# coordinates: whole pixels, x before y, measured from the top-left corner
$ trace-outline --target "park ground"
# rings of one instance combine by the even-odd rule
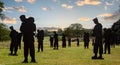
[[[38,54],[37,49],[37,40],[35,43],[35,55],[37,63],[30,63],[31,58],[30,57],[29,55],[29,63],[22,63],[23,59],[24,61],[23,50],[23,41],[22,44],[22,49],[20,50],[18,50],[18,56],[9,56],[8,54],[10,53],[9,48],[10,41],[0,42],[0,65],[120,65],[120,46],[116,46],[115,48],[111,48],[111,54],[103,54],[104,60],[93,60],[92,61],[91,56],[93,56],[93,47],[91,43],[90,42],[90,46],[89,49],[84,49],[83,44],[83,42],[80,42],[80,46],[78,47],[76,46],[76,42],[72,42],[72,46],[70,47],[62,48],[61,45],[61,40],[59,43],[59,50],[53,50],[53,48],[50,48],[49,45],[49,39],[47,36],[44,40],[44,50],[43,52],[39,52]]]

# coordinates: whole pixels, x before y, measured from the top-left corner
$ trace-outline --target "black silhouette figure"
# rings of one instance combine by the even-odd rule
[[[38,45],[38,52],[40,52],[40,48],[43,53],[43,45],[44,35],[44,31],[42,30],[37,30],[38,34],[37,32]]]
[[[71,47],[71,37],[68,37],[68,47]]]
[[[89,48],[89,33],[84,32],[84,39],[83,37],[84,42],[84,46],[85,50],[87,48]]]
[[[92,46],[94,46],[95,42],[95,40],[96,39],[92,38]]]
[[[52,49],[58,50],[58,35],[55,31],[54,33],[54,48]]]
[[[111,32],[111,36],[110,34],[111,38],[111,44],[110,42],[111,47],[115,48],[115,46],[117,43],[117,36],[118,36],[112,29]]]
[[[94,49],[94,53],[95,55],[91,58],[94,59],[104,59],[102,56],[103,52],[103,48],[102,39],[102,25],[99,23],[97,18],[93,19],[93,20],[95,24],[96,24],[93,30],[93,35],[95,38]],[[97,57],[97,54],[99,50],[99,57]]]
[[[17,55],[18,46],[18,42],[17,38],[18,32],[15,30],[14,30],[13,26],[10,26],[10,31],[11,29],[10,36],[11,40],[10,49],[11,53],[8,55]]]
[[[66,37],[64,33],[62,35],[62,48],[66,48]]]
[[[31,62],[35,63],[36,62],[35,59],[35,54],[34,41],[34,34],[35,36],[34,32],[36,31],[36,25],[34,23],[34,18],[33,17],[29,17],[27,20],[25,17],[25,15],[21,15],[20,18],[22,22],[22,24],[20,28],[20,32],[21,31],[23,35],[24,49],[24,59],[23,63],[28,63],[28,54],[30,50]]]
[[[111,32],[112,34],[111,29],[108,29],[104,28],[104,44],[105,42],[104,47],[104,53],[105,55],[107,50],[108,50],[108,54],[110,54],[110,44],[112,39],[111,38],[111,34],[112,36]]]
[[[77,47],[79,47],[79,38],[77,36]]]
[[[50,35],[50,46],[52,49],[53,45],[53,37],[54,36]]]
[[[18,33],[18,44],[20,50],[21,48],[21,43],[22,33]]]

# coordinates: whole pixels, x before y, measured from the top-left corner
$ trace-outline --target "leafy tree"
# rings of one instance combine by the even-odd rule
[[[0,1],[0,18],[3,14],[1,12],[4,10],[1,8],[4,8],[4,5],[3,7],[4,3]]]
[[[9,32],[10,32],[6,25],[2,23],[0,23],[0,41],[9,40],[10,39],[9,36]],[[2,13],[2,8],[4,8],[3,4],[4,6],[4,3],[0,1],[0,17],[2,21],[4,15]]]
[[[71,29],[76,30],[81,30],[82,29],[82,25],[78,23],[74,23],[76,24],[72,24],[68,27]]]
[[[10,40],[8,39],[10,39],[9,34],[10,32],[5,24],[1,23],[0,24],[0,41]]]
[[[57,31],[58,35],[62,35],[63,32],[62,29],[58,29]]]
[[[81,24],[77,23],[73,23],[75,24],[72,24],[67,28],[64,30],[64,33],[68,36],[74,37],[79,36],[83,34],[84,30]]]
[[[112,25],[112,30],[118,35],[120,35],[120,19]]]

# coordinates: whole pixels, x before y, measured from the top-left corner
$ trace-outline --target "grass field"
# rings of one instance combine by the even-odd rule
[[[23,52],[23,45],[21,50],[18,50],[18,56],[10,56],[8,55],[10,51],[9,50],[9,45],[10,41],[4,42],[0,42],[0,65],[120,65],[120,46],[116,46],[116,48],[111,48],[111,54],[103,54],[104,60],[93,60],[92,61],[91,56],[93,56],[93,52],[92,50],[93,48],[91,44],[90,43],[90,48],[88,49],[84,49],[83,44],[83,42],[80,42],[80,47],[78,47],[76,46],[76,42],[72,42],[72,47],[62,48],[61,45],[61,40],[59,43],[59,50],[53,50],[53,49],[49,47],[49,39],[47,38],[45,38],[44,43],[44,52],[39,52],[38,54],[37,49],[37,42],[35,42],[36,52],[35,50],[36,59],[37,63],[30,63],[31,58],[30,57],[29,55],[29,63],[22,63],[23,59],[24,59]]]

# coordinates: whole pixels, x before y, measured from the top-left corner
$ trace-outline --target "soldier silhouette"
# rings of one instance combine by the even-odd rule
[[[10,36],[11,40],[10,49],[11,53],[8,55],[17,55],[18,45],[18,41],[17,37],[18,33],[16,30],[14,30],[13,26],[10,26],[10,31],[11,29]]]
[[[50,46],[52,49],[53,45],[53,37],[54,36],[50,35],[50,40],[49,38],[50,42]]]
[[[97,18],[93,19],[93,20],[95,24],[96,24],[93,30],[93,35],[95,38],[94,49],[94,53],[95,55],[91,58],[94,59],[104,59],[102,56],[103,52],[103,48],[102,39],[102,25],[99,23]],[[97,57],[98,52],[99,50],[99,57]]]
[[[62,48],[66,48],[66,37],[64,33],[62,35]]]
[[[79,48],[79,38],[77,36],[77,45]]]
[[[44,31],[42,30],[37,30],[38,34],[37,32],[38,45],[38,52],[40,52],[40,48],[43,53],[43,45],[44,35]]]
[[[18,44],[20,50],[21,48],[21,43],[22,33],[18,33]]]
[[[71,37],[68,37],[68,47],[71,47]]]
[[[58,50],[58,35],[54,30],[54,48],[52,48]]]
[[[83,37],[84,43],[84,48],[89,48],[89,33],[84,32],[84,39]]]
[[[106,54],[106,50],[108,50],[108,54],[110,54],[110,45],[112,38],[111,40],[111,36],[112,34],[111,29],[108,29],[104,28],[104,44],[105,42],[104,47],[104,54]]]
[[[29,17],[27,20],[25,17],[25,15],[21,15],[20,18],[22,22],[20,29],[20,31],[21,31],[23,35],[24,49],[24,59],[23,63],[28,63],[28,54],[30,49],[31,62],[35,63],[36,62],[35,59],[35,54],[34,41],[34,34],[35,36],[34,32],[36,31],[36,25],[34,23],[34,18],[33,17]]]

